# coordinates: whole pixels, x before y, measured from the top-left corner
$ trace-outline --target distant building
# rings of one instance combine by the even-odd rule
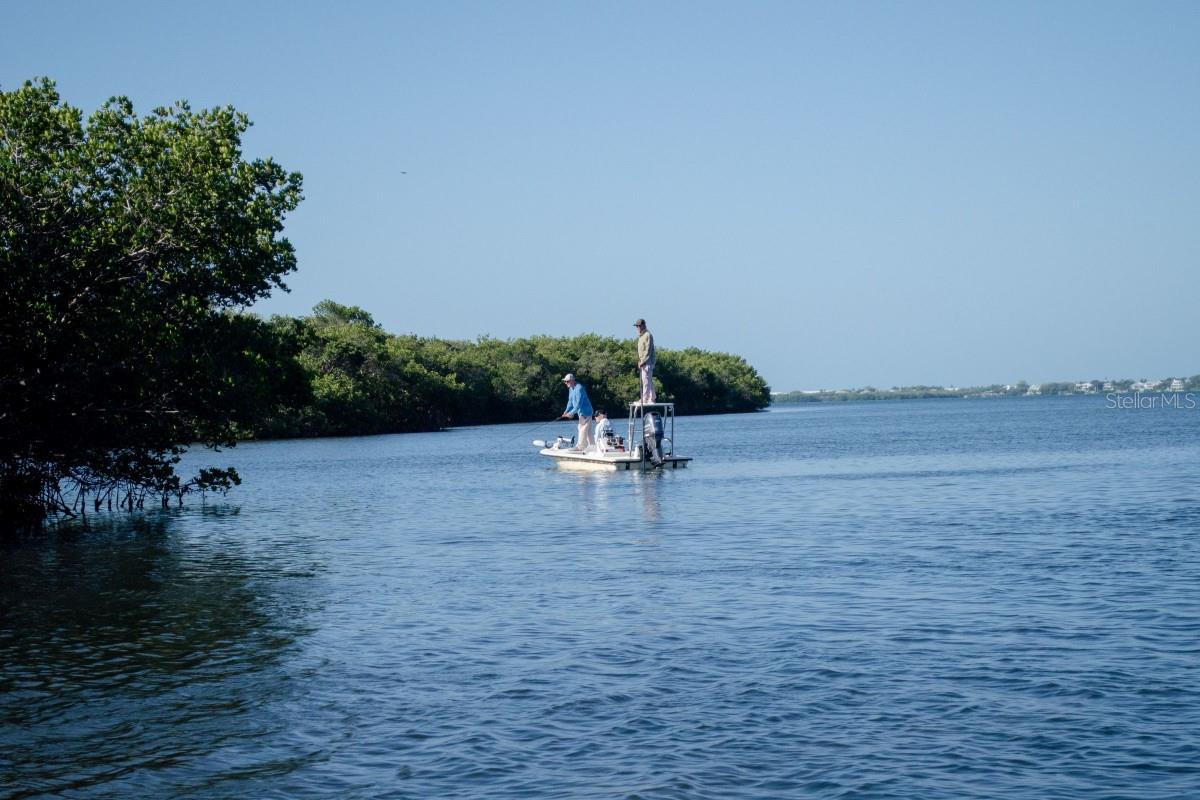
[[[1041,395],[1041,384],[1034,384],[1030,385],[1026,393],[1028,395]]]
[[[1184,391],[1184,384],[1182,380],[1177,378],[1171,382],[1169,391],[1174,392],[1180,392]]]
[[[1114,384],[1110,381],[1106,381],[1103,385],[1103,391],[1108,392],[1114,391]]]

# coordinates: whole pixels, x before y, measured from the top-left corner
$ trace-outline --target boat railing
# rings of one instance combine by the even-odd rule
[[[674,454],[674,441],[675,403],[643,403],[635,401],[629,403],[628,430],[627,440],[630,453],[640,452],[643,463],[647,458],[647,449],[645,445],[644,418],[647,413],[658,413],[663,417],[664,431],[664,440],[670,442],[670,451],[665,446],[663,456]]]

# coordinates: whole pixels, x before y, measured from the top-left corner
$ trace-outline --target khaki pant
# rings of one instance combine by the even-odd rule
[[[592,421],[591,417],[579,415],[578,420],[578,431],[576,439],[576,447],[582,450],[587,448],[588,445],[595,445]]]
[[[641,403],[652,403],[656,402],[656,397],[652,378],[655,364],[650,363],[641,367],[639,371],[641,379]]]

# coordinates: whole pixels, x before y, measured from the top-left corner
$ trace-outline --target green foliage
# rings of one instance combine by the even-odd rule
[[[447,408],[459,384],[431,368],[418,338],[391,336],[382,331],[365,310],[326,301],[315,307],[313,315],[300,321],[275,318],[275,324],[295,323],[301,327],[304,345],[297,362],[311,378],[312,402],[292,409],[285,422],[260,431],[260,435],[347,435],[435,429],[445,425]]]
[[[312,403],[296,406],[256,432],[262,437],[340,435],[432,430],[449,426],[549,419],[561,413],[566,401],[561,376],[573,371],[585,385],[594,406],[620,415],[639,392],[635,343],[591,334],[567,338],[541,336],[509,340],[482,338],[472,343],[384,333],[365,310],[324,300],[306,319],[274,318],[273,325],[296,324],[304,346],[297,362],[311,375]],[[766,383],[741,357],[692,349],[680,351],[659,350],[656,380],[662,399],[676,402],[680,414],[759,410],[770,401]]]
[[[658,356],[656,375],[663,383],[666,399],[676,402],[679,413],[715,413],[761,409],[770,403],[769,388],[764,379],[741,357],[725,353],[703,351],[695,348],[688,348],[680,351],[662,350]]]
[[[295,329],[228,312],[269,293],[296,264],[292,246],[280,235],[283,217],[301,201],[300,178],[269,160],[243,161],[239,142],[250,121],[229,107],[193,112],[184,101],[139,118],[126,98],[113,98],[84,122],[81,112],[61,102],[52,82],[43,80],[0,95],[0,276],[5,286],[0,311],[0,515],[34,522],[48,513],[76,513],[87,497],[134,506],[148,496],[227,487],[236,476],[231,472],[182,482],[173,474],[182,443],[231,444],[240,432],[262,426],[261,416],[281,398],[308,389],[294,357],[300,346]]]

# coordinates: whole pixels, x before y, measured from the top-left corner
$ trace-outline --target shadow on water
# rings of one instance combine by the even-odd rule
[[[303,604],[272,583],[270,563],[227,537],[200,542],[179,532],[187,513],[213,519],[237,515],[237,509],[224,507],[123,518],[103,518],[88,531],[67,524],[39,538],[9,539],[0,546],[0,662],[5,665],[0,677],[0,797],[15,798],[89,789],[121,794],[122,779],[137,772],[139,789],[154,787],[156,779],[172,783],[192,765],[245,738],[253,738],[271,725],[263,710],[286,698],[288,683],[280,680],[282,659],[306,633]]]

